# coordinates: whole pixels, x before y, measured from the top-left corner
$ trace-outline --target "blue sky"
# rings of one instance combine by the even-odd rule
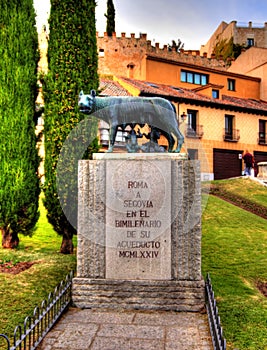
[[[235,20],[239,23],[247,24],[250,20],[254,24],[264,24],[267,20],[267,0],[182,0],[113,0],[116,12],[116,32],[119,37],[123,31],[130,37],[130,33],[135,33],[138,38],[140,33],[147,33],[147,37],[152,43],[159,42],[161,47],[165,44],[171,44],[172,40],[177,41],[179,38],[185,45],[185,49],[200,49],[201,44],[206,44],[211,35],[223,20],[228,23]],[[96,11],[96,28],[102,36],[106,28],[106,18],[103,16],[106,11],[107,0],[96,0],[97,4]],[[34,0],[35,5],[38,17],[39,27],[45,22],[45,18],[49,10],[49,0]]]
[[[226,0],[222,1],[214,0],[142,0],[113,0],[116,12],[116,31],[119,36],[121,32],[126,32],[127,36],[134,32],[138,37],[140,33],[147,33],[148,38],[152,43],[159,42],[160,46],[171,43],[172,39],[176,40],[180,39],[185,45],[185,49],[200,49],[201,45],[206,43],[211,35],[222,21],[229,23],[234,20],[246,24],[250,21],[254,24],[264,24],[267,20],[267,0]],[[96,17],[96,28],[101,35],[105,31],[106,19],[104,16],[107,0],[97,0]]]

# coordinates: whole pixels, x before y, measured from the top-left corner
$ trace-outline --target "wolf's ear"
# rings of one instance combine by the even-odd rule
[[[91,90],[91,95],[93,98],[96,97],[96,92],[93,88],[93,90]]]
[[[84,94],[82,89],[79,94],[79,97],[83,96]]]

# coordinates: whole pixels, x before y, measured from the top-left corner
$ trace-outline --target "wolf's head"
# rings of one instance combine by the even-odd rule
[[[78,105],[81,113],[90,114],[94,111],[95,99],[96,94],[95,90],[91,90],[91,91],[90,95],[85,95],[82,90],[79,95]]]

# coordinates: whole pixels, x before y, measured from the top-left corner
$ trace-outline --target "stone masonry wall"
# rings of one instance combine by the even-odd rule
[[[206,52],[208,57],[211,57],[214,47],[218,41],[225,40],[230,40],[232,36],[235,44],[243,45],[247,46],[247,39],[254,39],[254,43],[255,47],[267,48],[267,23],[260,25],[255,24],[254,26],[252,22],[250,22],[247,24],[240,24],[236,21],[231,21],[229,24],[222,22],[215,32],[212,35],[206,44],[202,46],[200,51],[201,53]]]
[[[102,37],[97,35],[97,42],[99,58],[99,73],[106,75],[115,75],[128,77],[142,80],[146,79],[145,68],[145,62],[144,62],[146,55],[153,55],[157,57],[173,60],[179,62],[184,62],[205,67],[227,70],[225,69],[225,61],[207,58],[205,54],[201,57],[198,51],[187,51],[181,50],[177,53],[175,50],[169,51],[167,44],[162,48],[159,47],[159,43],[156,43],[154,47],[148,39],[146,34],[141,34],[139,38],[136,38],[134,34],[127,38],[125,33],[121,33],[121,37],[117,37],[115,32],[111,38],[106,35]]]

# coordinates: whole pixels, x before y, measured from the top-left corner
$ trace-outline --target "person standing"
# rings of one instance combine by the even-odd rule
[[[245,167],[244,174],[247,175],[251,176],[251,170],[253,166],[253,158],[252,153],[251,155],[247,149],[244,155],[243,154],[243,159],[245,163]]]

